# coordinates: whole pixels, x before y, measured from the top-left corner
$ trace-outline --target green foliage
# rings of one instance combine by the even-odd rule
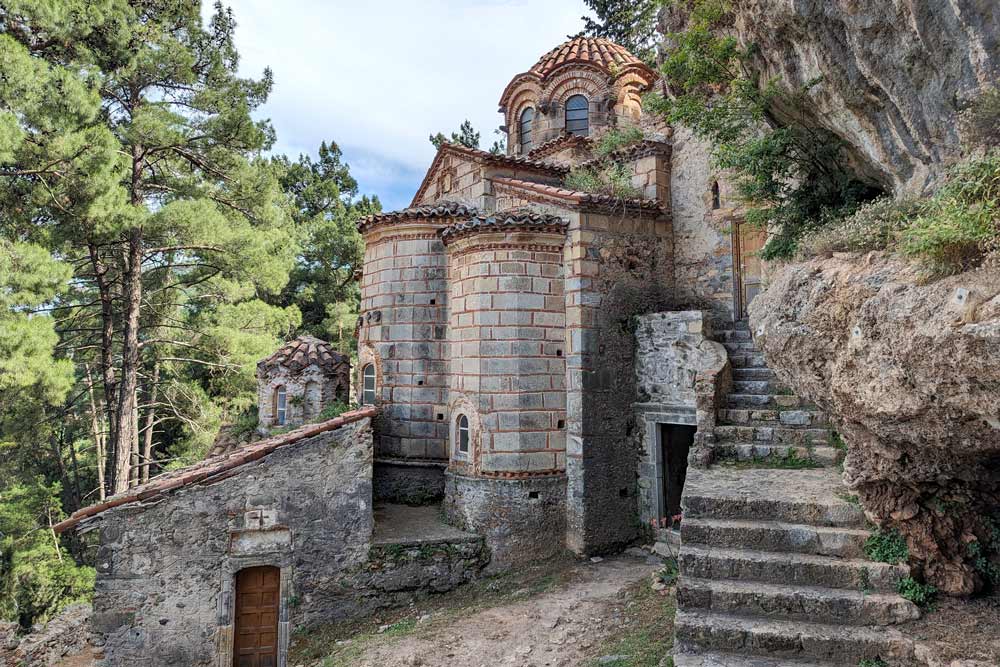
[[[586,4],[596,17],[584,16],[584,32],[589,35],[606,38],[625,47],[635,55],[648,63],[653,63],[656,54],[657,20],[662,0],[585,0]]]
[[[632,175],[627,166],[621,163],[610,161],[590,166],[574,167],[564,180],[565,186],[570,189],[588,193],[608,196],[623,200],[639,198],[643,193],[632,184]]]
[[[881,193],[879,189],[858,179],[850,167],[842,140],[823,128],[804,125],[795,119],[808,117],[809,91],[818,81],[797,92],[788,90],[776,80],[762,81],[753,68],[753,46],[745,48],[722,28],[731,18],[728,5],[724,0],[675,0],[675,4],[690,12],[687,29],[667,35],[665,58],[661,68],[669,95],[648,95],[646,107],[663,115],[669,123],[688,126],[696,135],[712,143],[715,166],[733,176],[738,196],[747,205],[746,222],[774,232],[760,255],[765,260],[793,257],[803,236],[814,229],[849,214]]]
[[[335,401],[327,406],[320,412],[315,421],[320,422],[331,420],[352,409],[350,405],[339,401]]]
[[[921,584],[911,577],[907,577],[898,581],[897,591],[902,597],[921,607],[927,607],[932,603],[937,593],[936,587],[928,584]]]
[[[972,559],[974,567],[984,576],[994,589],[1000,587],[1000,520],[989,516],[986,520],[988,535],[983,539],[971,541],[967,547],[968,556]]]
[[[429,141],[438,149],[445,143],[450,143],[459,144],[469,148],[478,149],[480,145],[480,132],[476,131],[469,120],[467,119],[461,124],[458,132],[452,132],[450,138],[439,132],[436,134],[429,135]]]
[[[259,420],[258,407],[255,405],[249,409],[241,413],[234,422],[231,427],[231,434],[236,442],[246,442],[250,441],[256,432],[259,424]]]
[[[880,528],[876,528],[865,542],[864,549],[867,556],[873,561],[894,564],[903,563],[909,559],[909,551],[905,540],[896,528],[885,530]]]
[[[951,171],[945,184],[923,205],[920,213],[900,235],[900,248],[903,253],[922,259],[932,275],[945,275],[970,268],[982,260],[986,245],[1000,234],[1000,151],[992,151],[981,159],[971,160],[958,166]]]
[[[664,584],[669,585],[675,584],[679,576],[679,566],[676,558],[670,558],[665,561],[664,565],[656,574],[657,579]]]
[[[67,605],[75,602],[88,601],[93,586],[95,574],[91,567],[78,566],[48,527],[64,518],[60,506],[60,488],[58,484],[47,485],[39,478],[23,484],[4,485],[0,492],[0,619],[15,620],[25,627],[47,621]]]
[[[610,156],[615,152],[642,142],[644,138],[644,134],[639,128],[632,126],[616,127],[611,129],[602,135],[594,148],[594,154],[600,158],[606,158]]]
[[[858,663],[858,667],[889,667],[888,663],[886,663],[883,659],[879,658],[874,658],[872,659],[863,659]]]
[[[798,253],[804,257],[829,254],[835,252],[865,252],[885,249],[894,246],[900,232],[906,228],[919,210],[919,204],[911,200],[896,200],[884,197],[863,205],[851,215],[821,227],[804,239]]]

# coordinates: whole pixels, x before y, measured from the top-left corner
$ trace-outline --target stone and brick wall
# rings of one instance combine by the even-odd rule
[[[258,377],[258,412],[260,424],[265,430],[276,427],[275,394],[278,387],[284,387],[286,396],[286,411],[285,426],[298,426],[316,419],[325,407],[337,401],[347,404],[350,399],[350,376],[331,375],[317,366],[310,366],[300,371],[292,372],[281,367],[274,367]],[[350,372],[349,365],[344,371]]]
[[[567,542],[574,551],[589,553],[612,551],[635,538],[638,522],[636,479],[639,449],[633,436],[635,421],[632,405],[637,396],[633,370],[635,347],[634,328],[636,315],[663,310],[673,297],[673,272],[670,218],[581,213],[570,229],[566,252],[567,354],[567,472],[568,478],[567,513]]]
[[[565,445],[565,308],[561,260],[565,235],[534,232],[479,233],[456,240],[448,248],[450,296],[450,392],[451,422],[471,408],[475,426],[468,457],[452,449],[452,465],[478,473],[554,472],[563,470]]]

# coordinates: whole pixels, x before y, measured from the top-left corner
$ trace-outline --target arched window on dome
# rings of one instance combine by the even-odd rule
[[[530,152],[532,145],[532,128],[534,116],[534,112],[533,108],[529,107],[523,110],[520,115],[519,122],[520,155],[526,155]]]
[[[566,101],[565,108],[565,129],[569,134],[579,136],[589,136],[589,103],[586,97],[582,95],[573,95]]]

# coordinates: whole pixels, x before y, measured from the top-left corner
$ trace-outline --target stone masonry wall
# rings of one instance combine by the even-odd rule
[[[348,403],[350,399],[349,376],[343,378],[326,374],[318,367],[313,365],[295,374],[282,367],[276,367],[268,372],[265,377],[258,377],[258,412],[261,426],[266,429],[276,426],[277,416],[274,411],[274,393],[277,387],[284,386],[286,390],[286,426],[296,426],[314,420],[327,405],[337,401]]]
[[[707,311],[715,321],[732,322],[734,307],[734,288],[732,245],[732,216],[734,212],[730,207],[734,197],[730,187],[711,167],[711,146],[695,138],[688,129],[677,128],[673,136],[673,146],[670,193],[674,234],[674,259],[678,302],[686,306]],[[712,210],[712,185],[717,179],[720,183],[722,209]]]
[[[701,389],[700,379],[705,376],[718,377],[729,362],[725,347],[709,339],[711,333],[707,315],[700,311],[681,311],[649,314],[637,317],[635,375],[638,388],[638,401],[635,405],[638,437],[642,440],[639,464],[639,518],[645,524],[665,518],[667,514],[662,481],[665,470],[662,456],[660,424],[674,424],[692,426],[700,430],[710,429],[715,408],[713,394],[710,406],[699,405]],[[706,407],[713,415],[701,414]]]
[[[637,212],[631,216],[583,214],[571,225],[566,253],[567,353],[567,465],[568,485],[567,508],[567,542],[574,551],[586,553],[610,551],[634,539],[638,526],[636,483],[639,449],[634,435],[635,421],[632,405],[637,397],[634,370],[635,339],[633,334],[636,315],[663,310],[673,297],[674,283],[670,220],[664,217],[643,217]]]
[[[232,653],[235,575],[242,568],[265,565],[280,567],[281,591],[279,647],[287,647],[291,627],[351,614],[351,597],[344,597],[336,580],[339,574],[366,562],[372,534],[371,481],[372,448],[370,424],[366,420],[276,450],[265,458],[238,468],[232,476],[214,484],[189,486],[137,505],[125,505],[98,516],[85,527],[100,529],[92,630],[105,636],[105,667],[229,667]]]

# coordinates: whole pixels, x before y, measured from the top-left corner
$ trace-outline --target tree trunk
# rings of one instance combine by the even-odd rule
[[[139,357],[139,332],[142,291],[142,256],[143,234],[141,227],[134,227],[128,231],[125,250],[125,269],[124,273],[122,359],[115,423],[117,427],[114,487],[116,493],[126,490],[129,484],[131,455],[134,448],[138,448],[137,397]]]
[[[109,456],[114,460],[116,448],[116,381],[113,363],[114,347],[114,307],[112,289],[107,277],[108,267],[101,258],[99,248],[92,241],[87,244],[94,273],[100,299],[102,324],[101,335],[101,367],[104,396],[104,409],[108,422],[107,437],[102,439],[101,445],[105,454],[98,457],[99,476],[102,486],[100,493],[102,500],[112,488],[113,480],[107,480],[106,467]],[[91,394],[92,406],[96,407],[93,397],[91,381]]]
[[[106,497],[105,473],[107,461],[105,443],[105,435],[102,431],[99,416],[104,414],[103,409],[99,412],[95,396],[90,365],[86,364],[86,368],[91,418],[91,428],[96,450],[98,486],[99,499],[103,501]]]
[[[150,465],[152,459],[153,433],[155,422],[155,405],[157,400],[159,376],[159,362],[154,360],[151,383],[147,396],[148,406],[146,412],[146,423],[144,431],[144,441],[141,462],[141,483],[145,483],[149,481]]]

